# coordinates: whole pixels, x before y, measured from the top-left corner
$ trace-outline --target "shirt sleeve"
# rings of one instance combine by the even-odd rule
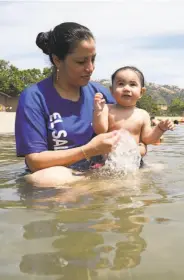
[[[15,132],[16,148],[17,156],[21,157],[31,153],[37,153],[48,150],[47,130],[46,121],[46,115],[44,111],[44,106],[43,97],[37,92],[31,91],[30,89],[26,89],[26,90],[22,92],[20,96],[16,114],[15,127]]]

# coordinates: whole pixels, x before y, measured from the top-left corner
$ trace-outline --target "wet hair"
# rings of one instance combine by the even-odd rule
[[[112,74],[111,79],[113,85],[113,83],[115,78],[118,72],[126,70],[131,70],[137,73],[141,83],[141,87],[144,87],[145,85],[145,79],[143,73],[137,68],[133,66],[126,66],[122,67],[118,69]]]
[[[72,51],[76,48],[78,42],[85,40],[93,39],[94,41],[94,37],[91,31],[86,27],[74,22],[65,22],[56,26],[54,29],[47,32],[42,32],[38,34],[36,40],[36,44],[45,54],[49,55],[50,60],[53,65],[54,65],[53,59],[52,58],[52,54],[56,55],[60,60],[64,60],[68,54],[73,52]]]

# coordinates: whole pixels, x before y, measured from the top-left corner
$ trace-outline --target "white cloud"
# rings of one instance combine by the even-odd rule
[[[59,23],[66,21],[76,21],[90,28],[96,37],[97,45],[97,58],[96,69],[94,73],[94,78],[109,78],[112,72],[118,67],[128,64],[135,65],[145,72],[146,81],[168,84],[175,84],[184,88],[183,69],[182,60],[184,52],[182,50],[170,49],[169,51],[164,49],[155,49],[138,48],[134,41],[140,45],[144,44],[144,38],[159,35],[170,35],[184,34],[184,19],[183,15],[184,5],[183,1],[171,0],[149,0],[145,1],[137,0],[121,1],[115,0],[113,1],[70,1],[66,2],[62,1],[56,2],[42,1],[30,3],[33,1],[25,2],[20,1],[15,3],[7,2],[0,5],[0,27],[1,39],[0,48],[1,58],[9,61],[20,68],[42,68],[50,65],[48,58],[42,54],[35,44],[36,35],[40,32],[49,30]]]

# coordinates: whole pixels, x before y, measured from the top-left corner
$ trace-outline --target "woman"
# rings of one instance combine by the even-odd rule
[[[114,101],[106,88],[97,83],[90,82],[90,78],[94,70],[94,64],[96,55],[95,42],[94,36],[88,28],[79,24],[70,22],[66,22],[55,27],[53,31],[38,34],[36,41],[37,46],[42,49],[45,54],[49,55],[50,60],[54,68],[54,74],[50,77],[25,89],[20,96],[16,117],[15,130],[17,156],[24,156],[27,165],[32,174],[27,176],[27,180],[33,184],[39,186],[54,186],[77,180],[79,177],[73,175],[72,169],[84,170],[100,160],[100,157],[93,157],[109,153],[117,143],[119,139],[119,135],[117,131],[110,133],[102,134],[94,137],[94,132],[92,127],[93,103],[94,96],[96,92],[101,92],[108,103],[113,103]]]

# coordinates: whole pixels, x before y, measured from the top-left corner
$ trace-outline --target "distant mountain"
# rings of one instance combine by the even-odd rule
[[[174,98],[178,98],[184,101],[184,89],[178,87],[173,85],[161,85],[153,83],[146,83],[146,90],[147,88],[146,94],[150,95],[157,104],[162,105],[170,105],[170,104]],[[111,84],[110,80],[103,79],[98,81],[99,82],[104,85],[104,86],[109,87]]]
[[[146,86],[147,90],[147,94],[151,96],[157,104],[165,104],[169,105],[174,98],[179,98],[184,101],[184,89],[182,89],[176,86],[168,85],[162,85],[151,83],[147,83]]]

